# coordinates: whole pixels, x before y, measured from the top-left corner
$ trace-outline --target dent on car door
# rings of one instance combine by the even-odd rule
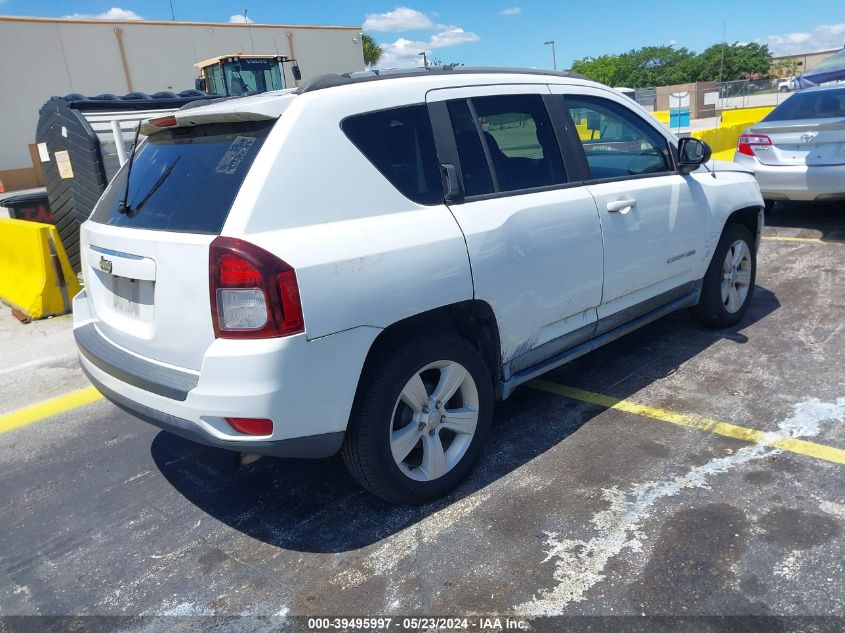
[[[502,86],[455,89],[429,92],[429,104],[438,134],[438,152],[442,164],[456,165],[460,191],[447,202],[465,235],[473,274],[475,297],[490,303],[498,322],[506,377],[592,335],[601,296],[602,274],[602,247],[600,226],[594,200],[583,187],[568,185],[567,169],[556,132],[557,125],[547,110],[549,95],[546,86]]]
[[[570,117],[583,150],[588,190],[595,199],[602,222],[604,241],[604,286],[602,304],[598,309],[599,333],[683,295],[692,289],[708,216],[698,207],[702,195],[693,191],[701,186],[676,172],[668,138],[636,111],[614,98],[581,93],[567,95],[561,101]]]

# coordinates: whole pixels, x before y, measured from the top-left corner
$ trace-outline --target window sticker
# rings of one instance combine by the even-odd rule
[[[215,169],[216,174],[231,175],[236,173],[240,164],[248,155],[252,147],[256,141],[256,137],[244,136],[237,136],[233,141],[218,163]]]

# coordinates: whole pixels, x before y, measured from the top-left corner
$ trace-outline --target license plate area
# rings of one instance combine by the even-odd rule
[[[94,310],[97,316],[103,323],[142,339],[151,339],[154,333],[155,313],[154,299],[155,295],[155,282],[150,280],[135,279],[118,275],[110,274],[104,271],[94,269],[91,282],[90,294]]]

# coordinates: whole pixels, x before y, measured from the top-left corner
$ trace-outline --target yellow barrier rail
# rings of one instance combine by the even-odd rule
[[[54,225],[14,219],[0,219],[0,299],[29,319],[35,319],[64,314],[71,310],[71,298],[80,291],[80,286]]]

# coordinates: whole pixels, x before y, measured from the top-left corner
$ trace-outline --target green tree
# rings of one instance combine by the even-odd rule
[[[667,46],[649,46],[619,54],[577,59],[572,65],[571,69],[604,84],[634,88],[718,80],[721,71],[723,81],[769,75],[771,55],[766,44],[714,44],[699,55],[683,47]]]
[[[381,59],[383,52],[382,48],[377,44],[373,37],[366,33],[361,36],[362,40],[364,61],[367,66],[371,66],[377,64],[380,59]]]
[[[769,77],[771,62],[771,54],[767,45],[754,43],[741,44],[737,43],[730,44],[720,43],[709,47],[696,57],[693,81],[732,81],[753,78]]]

